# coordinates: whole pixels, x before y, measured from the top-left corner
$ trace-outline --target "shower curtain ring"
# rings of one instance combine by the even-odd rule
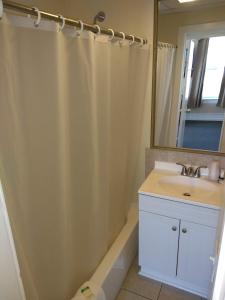
[[[141,42],[140,41],[140,46],[141,48],[144,44],[144,39],[142,38],[140,38]]]
[[[77,36],[80,36],[82,33],[84,29],[84,24],[80,19],[78,22],[80,25],[80,29],[78,30],[76,30]]]
[[[93,26],[97,29],[97,33],[95,33],[94,38],[95,40],[97,36],[101,34],[101,29],[99,25],[95,25]]]
[[[97,33],[95,34],[100,35],[101,33],[101,29],[99,25],[95,25],[93,26],[97,29]]]
[[[0,0],[0,19],[2,19],[3,15],[3,4],[2,0]]]
[[[113,40],[115,35],[114,31],[110,28],[108,28],[108,32],[109,31],[112,33],[108,40],[111,41]]]
[[[135,39],[134,35],[130,35],[132,39],[132,40],[129,44],[130,46],[134,44],[135,43]]]
[[[37,27],[40,25],[41,19],[41,14],[40,10],[36,7],[32,7],[32,8],[37,14],[37,19],[34,23],[34,26]]]
[[[59,18],[62,22],[63,23],[59,24],[59,31],[62,31],[64,29],[65,25],[66,21],[65,23],[65,18],[61,15],[58,16]]]
[[[124,41],[126,37],[125,38],[125,33],[123,32],[119,32],[122,36],[122,41],[121,39],[120,43],[121,45],[123,41],[124,43]]]

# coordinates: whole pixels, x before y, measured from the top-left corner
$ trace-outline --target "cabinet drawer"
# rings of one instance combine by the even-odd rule
[[[176,201],[150,196],[139,194],[139,210],[154,213],[165,216],[184,220],[212,227],[216,228],[218,226],[218,222],[220,213],[220,210],[213,209],[184,203]]]

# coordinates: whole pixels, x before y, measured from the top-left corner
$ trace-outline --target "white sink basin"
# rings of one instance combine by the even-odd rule
[[[179,175],[176,175],[172,176],[162,176],[158,181],[158,183],[161,189],[162,189],[169,194],[173,194],[176,193],[179,195],[189,197],[208,197],[213,195],[217,190],[217,185],[215,185],[215,183],[210,182],[207,180],[195,178],[187,177]]]
[[[223,200],[223,196],[224,184],[220,184],[216,182],[209,181],[207,177],[195,178],[190,177],[182,176],[177,172],[164,170],[160,170],[154,169],[140,188],[139,193],[149,195],[156,196],[156,195],[164,198],[177,201],[177,200],[184,201],[197,205],[201,204],[211,208],[216,208],[221,207]]]

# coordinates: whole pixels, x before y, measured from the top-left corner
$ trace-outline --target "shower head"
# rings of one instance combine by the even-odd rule
[[[106,16],[105,12],[102,11],[98,12],[98,13],[94,18],[94,22],[92,23],[97,24],[97,22],[103,22],[105,20]]]

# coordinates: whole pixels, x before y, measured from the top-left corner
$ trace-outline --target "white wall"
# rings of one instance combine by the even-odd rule
[[[71,0],[67,0],[67,15],[80,19],[92,24],[95,15],[102,9],[106,14],[106,19],[102,26],[111,27],[116,30],[125,32],[145,37],[151,40],[152,34],[152,20],[153,4],[153,0],[122,0],[124,1],[114,0],[109,1],[103,0],[83,0],[77,1]]]
[[[216,22],[221,22],[225,20],[225,5],[220,7],[215,7],[207,8],[203,9],[189,12],[181,12],[169,14],[161,14],[159,17],[159,37],[160,41],[174,44],[178,44],[178,38],[179,28],[181,27],[200,24]]]
[[[12,235],[9,223],[8,215],[6,209],[1,183],[0,184],[0,271],[1,269],[0,276],[0,300],[24,300],[24,293],[20,276],[19,275],[19,271],[17,259]]]
[[[103,10],[106,14],[106,19],[102,26],[112,28],[119,31],[123,31],[143,37],[145,37],[151,40],[152,39],[153,23],[153,0],[124,0],[122,1],[116,0],[45,0],[16,0],[19,2],[31,6],[37,6],[39,9],[52,11],[54,13],[60,13],[66,16],[80,20],[89,23],[93,23],[94,16],[100,11]]]
[[[15,2],[16,2],[27,5],[28,6],[35,6],[39,8],[41,10],[48,10],[56,14],[63,13],[65,12],[66,8],[66,1],[60,0],[15,0]]]

